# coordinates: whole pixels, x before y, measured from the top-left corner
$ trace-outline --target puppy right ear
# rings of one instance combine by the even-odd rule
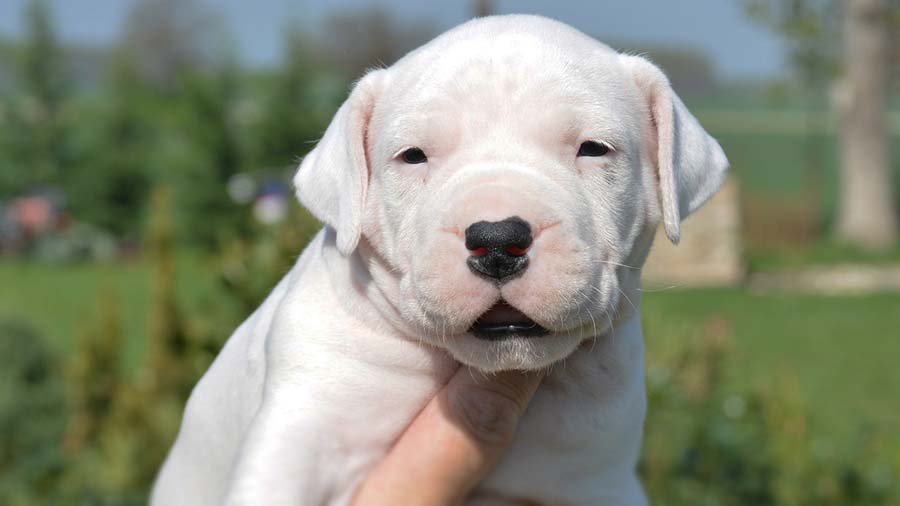
[[[337,231],[337,246],[342,255],[350,255],[356,248],[361,232],[362,212],[365,202],[369,178],[369,164],[366,147],[366,137],[373,108],[380,93],[385,71],[381,69],[371,71],[358,81],[347,100],[341,106],[315,148],[304,157],[293,180],[297,198],[315,217]]]
[[[665,231],[670,240],[677,244],[680,238],[680,222],[697,209],[716,192],[726,177],[729,163],[718,142],[708,134],[675,93],[664,73],[648,60],[638,56],[620,55],[620,60],[631,74],[649,109],[656,149],[656,164],[660,206]]]

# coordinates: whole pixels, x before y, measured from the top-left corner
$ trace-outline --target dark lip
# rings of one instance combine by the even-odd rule
[[[475,321],[469,331],[476,338],[487,340],[499,340],[516,337],[534,337],[548,334],[550,331],[543,327],[526,316],[525,314],[501,300],[484,313],[485,315],[498,308],[503,307],[505,312],[515,312],[516,314],[508,321],[493,321],[487,322],[481,321],[481,317]]]
[[[477,338],[487,340],[501,340],[506,338],[519,337],[533,337],[545,335],[550,332],[535,322],[530,325],[512,324],[504,326],[497,325],[483,326],[476,324],[469,331]]]

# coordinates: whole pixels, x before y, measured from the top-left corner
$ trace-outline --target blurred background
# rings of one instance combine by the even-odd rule
[[[682,98],[725,149],[734,167],[729,182],[712,203],[685,224],[684,243],[676,249],[658,240],[646,270],[643,297],[650,403],[641,473],[656,505],[797,505],[900,504],[900,250],[897,243],[900,176],[900,126],[898,63],[900,59],[900,2],[893,0],[770,0],[478,2],[223,0],[3,0],[0,4],[0,504],[143,504],[155,472],[174,438],[186,396],[229,335],[284,274],[319,226],[296,205],[288,182],[296,162],[314,145],[351,84],[368,67],[387,64],[441,32],[476,15],[527,11],[557,18],[617,48],[645,54],[664,68]]]

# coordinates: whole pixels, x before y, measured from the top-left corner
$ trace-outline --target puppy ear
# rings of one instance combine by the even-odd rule
[[[369,179],[369,166],[366,147],[366,136],[373,109],[381,88],[384,70],[374,70],[365,75],[354,87],[349,97],[338,110],[317,146],[304,157],[293,180],[297,198],[316,218],[337,231],[337,246],[342,255],[349,255],[356,249],[361,233],[362,211],[364,207]]]
[[[728,161],[718,142],[706,132],[672,89],[664,73],[652,63],[639,56],[621,55],[620,59],[631,74],[648,104],[656,147],[656,164],[660,203],[665,231],[669,239],[677,245],[680,238],[680,222],[704,203],[717,191],[727,175]]]

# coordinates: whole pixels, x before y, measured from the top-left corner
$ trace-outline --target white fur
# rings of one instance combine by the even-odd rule
[[[181,430],[154,488],[152,505],[346,504],[355,488],[422,407],[463,362],[484,371],[552,367],[523,418],[509,453],[480,485],[475,497],[527,498],[541,504],[637,505],[646,502],[635,474],[644,417],[643,343],[639,322],[639,274],[661,219],[671,240],[679,240],[679,222],[714,193],[728,169],[724,155],[672,91],[663,73],[641,57],[622,55],[567,26],[545,18],[519,15],[477,19],[450,31],[385,69],[372,71],[359,82],[315,149],[303,160],[295,180],[300,201],[327,225],[261,307],[236,331],[188,401]],[[469,272],[462,231],[476,220],[496,221],[515,215],[528,221],[536,234],[523,275],[499,286]],[[466,332],[475,319],[502,298],[553,332],[545,337],[484,341]],[[584,140],[603,141],[615,149],[604,157],[575,157]],[[429,156],[426,164],[405,165],[397,154],[415,145]]]

